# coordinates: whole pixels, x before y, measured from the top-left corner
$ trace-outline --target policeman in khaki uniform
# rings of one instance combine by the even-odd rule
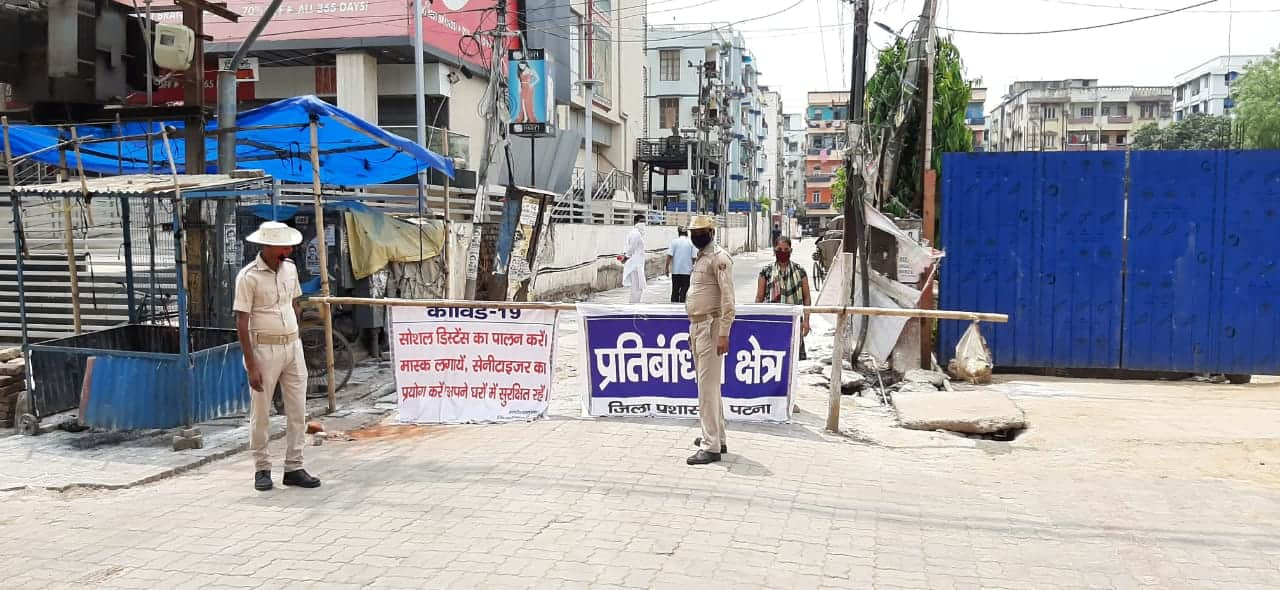
[[[305,412],[307,371],[298,329],[299,299],[302,294],[297,271],[290,257],[293,247],[302,242],[302,233],[282,223],[269,221],[264,223],[245,240],[263,246],[260,254],[239,272],[236,279],[234,305],[237,331],[251,388],[250,443],[255,462],[255,490],[264,491],[272,489],[271,466],[267,451],[269,418],[273,394],[278,383],[282,391],[287,426],[284,485],[311,488],[319,487],[321,482],[302,469],[302,445],[305,432]]]
[[[697,378],[699,407],[702,435],[693,442],[700,449],[686,461],[690,465],[702,465],[720,461],[722,454],[727,452],[725,421],[721,392],[723,357],[728,352],[730,330],[736,314],[732,276],[733,260],[729,253],[713,242],[715,227],[714,217],[696,215],[690,227],[690,238],[697,252],[692,268],[686,302],[686,310],[690,320],[690,349],[693,354]]]

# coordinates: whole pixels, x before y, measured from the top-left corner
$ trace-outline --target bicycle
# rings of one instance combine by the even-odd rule
[[[824,259],[820,250],[815,250],[813,257],[814,261],[812,274],[813,278],[814,288],[816,290],[820,289],[828,273],[828,267]]]
[[[303,301],[299,329],[299,338],[302,343],[308,378],[307,383],[307,399],[324,398],[328,391],[328,375],[326,359],[326,345],[322,320],[318,304]],[[333,331],[335,392],[340,391],[348,384],[354,370],[355,363],[354,354],[351,344],[341,333]],[[273,401],[277,413],[283,413],[283,404],[280,387],[277,385]]]

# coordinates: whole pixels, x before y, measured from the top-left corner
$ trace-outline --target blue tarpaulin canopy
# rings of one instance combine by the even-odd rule
[[[287,182],[308,183],[312,181],[310,123],[313,117],[318,121],[318,146],[322,182],[331,185],[358,186],[391,182],[412,176],[425,169],[435,169],[452,178],[455,174],[452,161],[400,136],[387,132],[312,95],[283,100],[239,114],[236,123],[237,168],[259,169],[276,178]],[[82,144],[80,151],[84,169],[103,174],[168,173],[168,157],[158,136],[162,125],[182,129],[182,122],[152,123],[127,122],[118,124],[76,126],[81,138],[131,138],[126,140]],[[14,157],[46,150],[31,157],[34,161],[59,166],[59,150],[49,148],[70,138],[70,134],[56,127],[14,125],[9,129]],[[179,132],[171,135],[169,143],[179,173],[186,173],[184,146]],[[217,155],[217,138],[213,135],[206,135],[206,153]],[[216,173],[216,162],[210,161],[205,170],[189,171],[193,173]],[[148,157],[148,141],[142,136],[152,132],[150,165]],[[66,152],[67,164],[74,166],[74,157],[69,146]],[[206,125],[209,132],[217,129],[216,121]]]

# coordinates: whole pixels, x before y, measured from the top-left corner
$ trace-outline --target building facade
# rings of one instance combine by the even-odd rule
[[[780,194],[783,204],[779,210],[790,218],[795,218],[798,212],[802,210],[805,199],[805,172],[806,152],[805,147],[807,128],[804,114],[794,113],[783,115],[783,131],[782,145],[783,153],[779,176],[781,180]]]
[[[1229,115],[1234,106],[1231,88],[1239,76],[1250,63],[1269,57],[1265,55],[1236,55],[1216,57],[1184,72],[1175,78],[1173,89],[1174,93],[1173,112],[1175,121],[1180,121],[1193,114]]]
[[[805,147],[805,159],[802,172],[804,176],[803,224],[807,227],[823,227],[829,218],[838,214],[833,205],[832,187],[837,169],[843,165],[844,152],[846,148],[849,92],[809,92],[807,97]]]
[[[693,178],[693,192],[700,194],[699,208],[715,211],[723,194],[730,203],[748,201],[761,194],[768,129],[764,112],[765,98],[757,63],[741,34],[729,28],[720,28],[708,31],[652,26],[648,31],[647,67],[649,74],[645,139],[653,143],[680,135],[680,129],[696,130],[694,136],[688,138],[695,162],[692,171],[683,165],[662,170],[662,177],[649,188],[669,202],[681,201]]]
[[[986,127],[985,114],[985,103],[987,96],[987,90],[982,84],[982,79],[971,81],[970,88],[970,99],[966,108],[965,121],[970,131],[972,138],[971,150],[977,153],[985,150],[985,131]]]
[[[416,140],[416,109],[411,2],[370,2],[335,5],[331,11],[280,10],[248,54],[256,65],[254,80],[240,83],[240,109],[250,108],[288,97],[313,94],[390,131]],[[648,0],[508,0],[509,48],[528,47],[544,49],[548,59],[547,74],[559,129],[583,130],[586,110],[583,91],[575,82],[588,78],[600,81],[593,106],[594,130],[591,150],[579,147],[577,167],[591,156],[604,176],[616,169],[629,177],[635,155],[634,139],[643,132],[644,47],[631,32],[623,39],[622,31],[644,31]],[[495,145],[484,138],[484,111],[489,61],[496,45],[486,33],[496,24],[496,0],[459,0],[443,3],[423,2],[425,97],[429,148],[441,153],[445,148],[460,166],[455,186],[473,189],[482,151]],[[206,31],[214,40],[205,44],[207,69],[234,52],[257,19],[246,18],[237,23],[207,18]],[[231,0],[227,8],[246,16],[260,14],[262,6],[254,0]],[[541,140],[531,148],[527,139],[512,139],[513,149],[551,153],[553,141]],[[489,179],[497,184],[504,168],[502,150],[498,150]],[[160,22],[180,22],[181,12],[157,14]]]
[[[771,206],[771,212],[777,213],[781,204],[781,188],[784,166],[784,150],[785,122],[783,116],[782,96],[779,92],[765,88],[762,100],[762,123],[765,137],[762,152],[758,161],[759,167],[759,197],[767,197]]]
[[[1172,122],[1173,89],[1169,87],[1129,86],[1099,86],[1096,79],[1070,79],[1059,81],[1022,81],[1013,83],[1000,103],[988,114],[984,139],[987,151],[1052,151],[1127,150],[1136,130],[1151,123],[1164,127]]]

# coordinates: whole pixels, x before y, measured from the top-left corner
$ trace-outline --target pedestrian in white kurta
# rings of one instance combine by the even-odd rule
[[[626,238],[626,248],[623,259],[623,286],[630,288],[630,303],[634,304],[641,303],[642,295],[646,285],[645,269],[646,265],[646,257],[644,239],[645,217],[639,214],[635,219],[635,225]]]

